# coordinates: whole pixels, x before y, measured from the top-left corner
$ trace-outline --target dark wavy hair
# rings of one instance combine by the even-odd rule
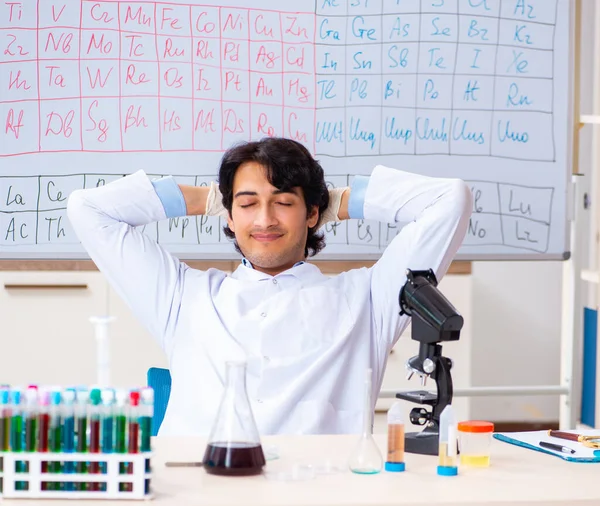
[[[279,190],[286,192],[295,187],[300,187],[303,191],[308,217],[313,206],[317,206],[321,217],[329,203],[329,196],[322,167],[302,144],[290,139],[273,137],[268,137],[259,141],[247,142],[232,147],[224,155],[221,162],[218,179],[223,204],[231,216],[233,200],[233,183],[237,169],[243,164],[249,162],[256,162],[265,168],[268,182]],[[314,227],[309,229],[304,253],[306,257],[315,255],[325,247],[324,234],[317,232],[319,223]],[[235,239],[235,233],[226,225],[223,232],[229,239]],[[237,251],[242,253],[236,241],[235,246]]]

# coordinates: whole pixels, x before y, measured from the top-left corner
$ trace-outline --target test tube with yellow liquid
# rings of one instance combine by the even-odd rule
[[[454,476],[458,475],[457,464],[457,423],[455,414],[452,406],[449,405],[444,408],[440,417],[439,444],[439,461],[437,469],[437,474],[443,476]]]

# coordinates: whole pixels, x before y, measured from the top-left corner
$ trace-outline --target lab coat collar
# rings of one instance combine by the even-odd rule
[[[232,274],[233,278],[246,281],[259,281],[290,276],[295,277],[305,285],[309,285],[315,283],[324,279],[325,277],[318,267],[313,264],[305,262],[299,262],[289,269],[275,276],[264,273],[253,268],[245,258],[243,261]],[[248,262],[249,268],[244,262]]]

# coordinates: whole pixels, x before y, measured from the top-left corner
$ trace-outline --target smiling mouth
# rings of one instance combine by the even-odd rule
[[[283,234],[251,234],[252,238],[260,242],[271,242],[276,240],[283,236],[281,235]]]

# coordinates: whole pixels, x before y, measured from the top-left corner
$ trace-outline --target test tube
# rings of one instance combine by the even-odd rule
[[[114,450],[114,406],[115,393],[113,389],[107,388],[103,389],[101,394],[102,402],[101,410],[102,430],[102,453],[112,453]],[[106,462],[100,467],[105,475],[108,471]],[[101,490],[106,491],[106,485],[102,485]]]
[[[403,405],[399,402],[395,402],[388,411],[387,416],[388,440],[388,448],[387,457],[385,465],[385,470],[389,472],[401,472],[405,471],[404,455],[405,443],[405,429],[403,411]]]
[[[37,387],[30,386],[26,389],[24,397],[25,402],[23,412],[23,414],[25,429],[24,451],[28,453],[36,452],[37,432],[38,398]],[[30,469],[29,461],[22,461],[21,472],[29,473]],[[29,486],[29,481],[23,481],[21,490],[28,490]]]
[[[53,453],[60,453],[62,449],[62,438],[61,434],[62,430],[61,401],[61,394],[60,389],[51,391],[49,412],[50,418],[49,445],[49,451]],[[49,472],[52,473],[57,474],[61,473],[61,461],[51,461],[49,465]],[[60,482],[51,482],[49,488],[52,490],[61,490],[62,488]]]
[[[73,453],[75,450],[75,414],[74,407],[76,396],[75,390],[71,388],[65,390],[63,393],[63,407],[62,411],[63,417],[63,451],[66,453]],[[70,461],[66,461],[64,467],[64,472],[67,474],[74,473],[75,469],[74,462]],[[65,482],[65,491],[75,491],[75,482]]]
[[[10,390],[6,387],[2,387],[0,390],[0,473],[2,473],[4,466],[2,452],[7,452],[10,448],[10,420],[11,416],[10,401]],[[3,478],[0,476],[0,495],[3,490]]]
[[[128,425],[128,453],[139,453],[139,429],[140,391],[134,390],[130,392],[129,400]],[[126,474],[133,474],[133,463],[128,461],[126,469]],[[125,484],[124,490],[131,492],[132,490],[132,483]]]
[[[129,404],[128,429],[128,453],[139,453],[139,419],[138,419],[140,408],[140,392],[136,390],[130,391]]]
[[[112,453],[114,449],[114,408],[113,408],[115,397],[115,393],[113,389],[106,388],[102,390],[101,396],[102,402],[102,453]]]
[[[154,412],[154,389],[147,387],[141,390],[141,402],[139,422],[141,438],[140,439],[140,452],[151,452],[152,420]],[[145,492],[147,495],[150,491],[150,479],[145,479]],[[150,472],[150,458],[145,459],[145,471]]]
[[[39,404],[37,444],[37,451],[43,453],[48,452],[49,448],[50,415],[50,392],[47,390],[43,390],[39,392]],[[42,473],[48,473],[48,461],[42,461],[41,468]],[[48,482],[42,480],[41,489],[44,490],[49,490]]]
[[[38,393],[37,388],[29,387],[25,393],[25,452],[36,452],[36,443],[38,435],[37,427],[38,417],[37,419],[38,411]]]
[[[5,451],[9,451],[10,447],[10,420],[11,416],[10,401],[10,391],[7,387],[0,388],[0,452]],[[0,460],[0,473],[3,469],[2,464]]]
[[[141,437],[140,452],[151,452],[151,446],[152,422],[154,407],[154,389],[147,387],[141,390],[141,401],[139,423]]]
[[[76,393],[76,397],[75,414],[77,430],[77,444],[76,449],[79,454],[88,452],[87,434],[87,413],[89,397],[89,392],[84,389],[78,389]],[[79,474],[85,474],[88,470],[87,462],[79,460],[76,465],[76,472]],[[85,491],[89,490],[89,483],[83,482],[77,482],[75,485],[75,489],[81,491]]]
[[[457,423],[454,411],[452,405],[447,405],[440,416],[439,445],[439,463],[437,469],[438,475],[449,476],[453,476],[457,475],[457,438],[458,434],[457,429]]]
[[[90,407],[90,440],[89,449],[90,453],[100,453],[100,448],[101,444],[100,437],[101,418],[100,414],[101,394],[101,390],[96,388],[91,390],[90,397],[91,404]],[[90,461],[90,465],[89,474],[100,474],[100,466],[98,461]],[[93,491],[100,491],[100,483],[96,482],[90,482],[90,489]]]
[[[126,437],[127,427],[126,409],[127,401],[127,391],[120,389],[117,390],[115,395],[116,399],[115,416],[115,444],[114,449],[116,453],[126,453],[127,451]],[[124,474],[126,472],[124,463],[119,462],[119,475]],[[124,490],[124,485],[120,483],[119,488],[120,492]]]
[[[17,388],[12,391],[11,400],[12,415],[10,427],[11,432],[10,443],[11,451],[15,453],[19,453],[23,451],[24,447],[23,428],[24,409],[23,408],[23,393],[21,389]],[[21,473],[25,472],[25,462],[20,460],[21,461],[16,461],[16,472]],[[15,490],[26,490],[26,482],[22,481],[17,481],[15,484]]]

